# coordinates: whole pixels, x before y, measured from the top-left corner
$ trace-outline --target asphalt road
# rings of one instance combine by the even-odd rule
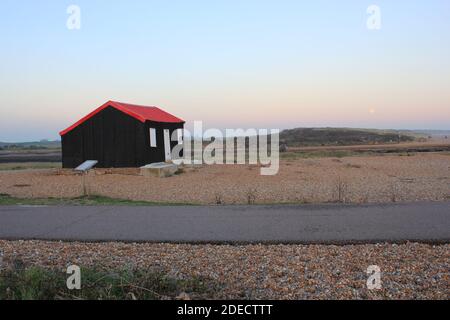
[[[0,206],[0,239],[31,239],[54,240],[156,242],[223,243],[247,243],[251,242],[280,243],[370,243],[383,241],[396,242],[411,241],[450,242],[450,202],[418,203],[379,205],[294,205],[272,206],[165,206],[161,207],[119,206]]]

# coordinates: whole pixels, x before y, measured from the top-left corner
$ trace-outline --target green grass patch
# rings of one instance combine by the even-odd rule
[[[40,267],[32,267],[26,268],[14,266],[0,271],[0,300],[66,300],[70,299],[97,300],[149,300],[174,299],[182,293],[186,293],[192,298],[205,299],[213,297],[215,292],[219,290],[219,286],[207,279],[200,278],[178,279],[172,278],[162,273],[143,270],[131,269],[110,270],[91,268],[81,269],[81,290],[69,290],[66,283],[69,276],[63,270],[47,269]]]
[[[74,198],[16,198],[6,194],[0,194],[0,205],[70,205],[77,206],[75,205],[105,206],[112,205],[135,206],[170,206],[193,205],[193,203],[175,203],[161,202],[139,201],[112,198],[101,196],[86,196]]]
[[[61,162],[27,162],[25,163],[0,163],[0,171],[13,170],[17,170],[36,169],[59,169],[62,167]]]
[[[322,151],[296,151],[292,152],[280,153],[281,159],[288,160],[302,159],[315,158],[339,158],[355,156],[366,156],[371,153],[360,152],[356,152],[343,150],[324,150]]]

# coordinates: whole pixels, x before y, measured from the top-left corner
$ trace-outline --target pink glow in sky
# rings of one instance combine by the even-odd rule
[[[112,3],[82,0],[76,1],[81,10],[81,30],[70,30],[66,28],[67,4],[54,1],[7,1],[0,16],[0,94],[2,101],[0,108],[0,141],[17,141],[59,138],[58,132],[110,99],[144,105],[156,105],[187,121],[187,127],[195,120],[202,120],[206,126],[218,128],[286,128],[315,126],[356,127],[412,129],[450,129],[450,2],[436,0],[413,3],[409,1],[377,1],[381,11],[381,30],[367,29],[367,4],[360,1],[313,1],[306,5],[298,1],[197,1],[181,2],[119,1]]]

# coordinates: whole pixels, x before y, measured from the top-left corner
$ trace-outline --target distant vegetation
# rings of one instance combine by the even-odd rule
[[[4,142],[0,142],[0,150],[30,150],[51,149],[60,149],[61,147],[61,141],[57,141],[41,140],[42,141],[26,142],[10,143]]]
[[[420,134],[428,136],[446,137],[450,137],[450,130],[414,130],[414,133]]]
[[[388,130],[366,129],[342,128],[296,128],[284,130],[280,133],[280,142],[290,146],[340,146],[344,145],[381,144],[408,142],[420,139],[426,139],[431,136],[440,137],[450,137],[450,130]],[[53,141],[45,140],[39,141],[10,143],[4,142],[0,142],[0,151],[31,151],[38,150],[59,151],[61,148],[61,141],[57,140]]]
[[[1,161],[4,159],[0,159],[0,173],[1,171],[10,170],[15,170],[36,169],[60,169],[61,167],[61,162],[18,162],[20,163]]]
[[[84,196],[73,198],[16,198],[6,194],[0,194],[0,206],[5,205],[62,205],[81,206],[85,205],[92,206],[108,206],[112,205],[135,206],[179,206],[194,205],[194,203],[177,203],[161,202],[139,201],[123,199],[119,199],[93,195],[89,196]],[[20,187],[26,187],[29,185],[23,185]]]
[[[298,128],[281,131],[280,135],[280,141],[290,146],[332,146],[351,145],[376,144],[397,143],[414,141],[416,137],[413,132],[386,130],[352,129],[348,128]]]

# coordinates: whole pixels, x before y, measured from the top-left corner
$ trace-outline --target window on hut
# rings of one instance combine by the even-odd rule
[[[156,138],[156,129],[154,128],[150,128],[150,146],[153,147],[157,147]]]

